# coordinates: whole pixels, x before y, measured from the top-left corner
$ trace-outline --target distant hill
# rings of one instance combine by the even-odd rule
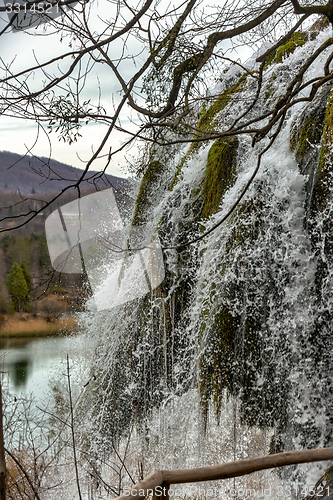
[[[54,193],[75,182],[82,175],[82,170],[57,161],[41,157],[24,156],[5,151],[0,151],[0,192],[19,192],[24,195],[45,195]],[[98,190],[113,186],[119,188],[128,186],[126,179],[109,175],[102,175],[104,176],[96,181]],[[94,188],[94,183],[91,181],[82,181],[81,188],[83,191]],[[92,171],[88,175],[90,176],[95,173]]]
[[[14,235],[28,236],[32,234],[44,234],[45,219],[52,211],[77,198],[78,192],[74,189],[69,189],[59,198],[46,207],[45,203],[51,201],[54,195],[66,187],[73,184],[82,174],[82,170],[57,161],[27,156],[23,157],[17,154],[4,151],[0,153],[0,241],[2,235],[1,230],[10,231]],[[80,185],[82,195],[93,193],[96,189],[101,190],[112,187],[116,188],[115,193],[118,206],[123,210],[131,210],[133,201],[130,195],[130,182],[122,178],[105,174],[100,178],[92,179],[87,181],[83,181]],[[38,215],[30,220],[33,211],[39,211]],[[89,171],[88,178],[92,175],[97,172]]]

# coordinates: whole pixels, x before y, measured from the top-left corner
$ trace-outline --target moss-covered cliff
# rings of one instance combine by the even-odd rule
[[[330,81],[320,89],[313,100],[292,108],[277,139],[265,155],[255,181],[226,222],[200,239],[232,206],[252,174],[262,147],[251,142],[251,127],[247,134],[197,141],[200,132],[225,130],[226,124],[239,119],[246,108],[253,123],[259,113],[268,115],[293,77],[294,68],[300,67],[306,50],[315,50],[316,39],[322,36],[317,30],[310,33],[296,33],[266,61],[262,85],[265,99],[257,99],[250,108],[249,95],[256,84],[257,73],[231,70],[223,75],[219,92],[200,110],[191,141],[186,149],[155,149],[153,161],[149,162],[143,171],[132,221],[133,226],[154,225],[164,250],[165,281],[144,298],[132,303],[120,311],[122,336],[117,347],[117,360],[110,368],[113,390],[110,407],[117,409],[112,432],[121,433],[133,418],[144,420],[152,409],[192,388],[199,392],[204,420],[207,425],[211,409],[219,420],[226,394],[237,401],[240,424],[272,430],[271,451],[278,451],[293,444],[312,447],[332,442],[333,385],[330,379],[333,369],[332,353],[333,303],[333,203],[332,196],[333,106],[332,87]],[[320,428],[315,416],[320,413],[326,416]],[[120,318],[113,318],[113,330],[118,328]],[[194,239],[194,244],[181,246]]]

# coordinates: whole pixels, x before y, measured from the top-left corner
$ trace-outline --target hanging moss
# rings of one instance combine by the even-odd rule
[[[290,143],[291,150],[295,152],[296,159],[300,164],[304,158],[304,157],[309,150],[313,149],[313,145],[319,144],[321,139],[323,128],[323,118],[324,118],[322,114],[310,114],[304,121],[300,129],[298,134],[291,134]]]
[[[321,211],[323,210],[330,192],[330,176],[333,172],[333,90],[331,90],[326,109],[322,137],[322,145],[319,158],[317,172],[317,183],[315,196],[316,200],[316,208]]]
[[[222,198],[227,189],[231,186],[235,178],[236,160],[237,156],[238,140],[235,138],[223,138],[214,142],[209,152],[207,161],[205,177],[202,195],[203,195],[204,203],[201,216],[207,218],[218,210]]]
[[[197,128],[204,131],[212,130],[216,124],[215,118],[217,114],[223,110],[227,106],[234,95],[242,91],[246,83],[249,73],[244,73],[238,81],[231,87],[225,90],[209,108],[203,112],[201,116],[197,125]]]
[[[268,68],[271,64],[276,63],[282,63],[284,59],[288,58],[295,50],[299,46],[303,46],[306,42],[306,34],[299,32],[295,32],[289,40],[274,51],[269,55],[264,66],[264,70]]]
[[[310,219],[308,225],[312,246],[317,257],[314,288],[315,295],[319,308],[323,301],[323,289],[329,277],[330,269],[332,267],[333,249],[333,222],[330,213],[329,203],[331,199],[332,195],[333,157],[333,92],[331,90],[326,109],[322,139],[322,144],[316,174],[316,180],[313,192],[310,209]],[[333,319],[332,310],[321,307],[321,312],[316,319],[312,335],[309,341],[313,347],[318,361],[323,359],[327,356],[326,347],[330,343],[331,326]],[[317,223],[318,215],[321,217],[321,223],[319,228]]]
[[[238,206],[236,212],[231,217],[230,221],[233,221],[233,224],[230,236],[226,243],[226,253],[232,253],[234,249],[240,245],[248,244],[257,238],[260,230],[260,221],[259,217],[255,217],[254,221],[250,225],[248,222],[252,214],[258,214],[258,216],[263,212],[264,204],[260,194],[263,188],[259,183],[257,186],[258,197],[247,202],[243,203]]]
[[[146,220],[145,213],[151,202],[152,189],[157,182],[163,170],[163,165],[158,161],[152,161],[148,166],[141,182],[139,192],[136,200],[134,214],[132,224],[134,225],[138,225],[142,223]]]
[[[265,294],[263,294],[262,303],[252,307],[245,307],[243,313],[234,316],[226,305],[222,305],[219,310],[215,308],[207,309],[203,314],[203,325],[202,334],[206,336],[204,353],[199,362],[199,389],[201,397],[201,405],[204,419],[207,423],[208,411],[211,400],[214,404],[217,419],[219,419],[224,392],[230,395],[240,397],[240,412],[241,422],[246,425],[264,427],[274,426],[276,422],[285,421],[287,409],[287,399],[288,385],[286,373],[285,378],[281,376],[281,366],[278,371],[271,357],[271,346],[264,339],[269,336],[269,332],[263,333],[269,312]],[[229,289],[229,300],[233,296],[242,302],[245,290],[240,284]],[[275,347],[281,351],[288,349],[287,342]],[[251,290],[246,290],[246,297],[250,303],[253,294]],[[212,318],[211,324],[208,318]]]
[[[297,47],[297,46],[301,46],[305,44],[306,42],[305,35],[301,33],[297,32],[295,33],[294,33],[290,40],[285,44],[277,49],[275,60],[274,62],[279,63],[280,63],[290,55],[294,52]]]
[[[185,155],[180,161],[176,169],[176,172],[172,181],[170,185],[169,190],[172,191],[175,186],[178,182],[180,180],[183,167],[186,162],[187,158],[187,155]]]
[[[225,393],[239,397],[241,422],[246,425],[264,427],[275,426],[277,422],[285,423],[287,416],[288,389],[287,366],[277,366],[277,361],[282,355],[286,360],[288,356],[288,340],[276,344],[276,339],[272,338],[267,322],[270,315],[270,304],[273,299],[274,307],[278,307],[284,297],[278,296],[270,268],[267,268],[267,275],[262,277],[262,295],[258,298],[257,265],[255,257],[249,258],[252,244],[264,229],[261,225],[261,220],[265,220],[265,202],[268,196],[263,181],[256,184],[256,194],[253,199],[239,206],[232,219],[232,231],[225,247],[223,263],[221,262],[220,274],[224,274],[230,265],[234,267],[232,280],[227,282],[222,278],[219,286],[213,282],[210,286],[210,291],[207,306],[203,309],[200,330],[204,343],[202,347],[202,357],[199,363],[199,386],[203,416],[207,422],[209,404],[213,403],[218,419]],[[235,260],[235,251],[240,246],[244,252],[238,250],[237,255],[244,254],[244,258]],[[230,304],[239,304],[237,315],[230,307]],[[272,359],[272,345],[277,356]]]
[[[295,152],[295,156],[300,172],[308,177],[305,181],[305,191],[306,197],[305,202],[306,214],[310,215],[305,220],[306,228],[311,232],[313,241],[313,230],[311,229],[313,217],[311,215],[317,213],[317,209],[318,195],[321,190],[321,175],[318,170],[319,152],[322,139],[324,126],[326,121],[327,103],[331,90],[330,86],[328,85],[321,88],[309,108],[305,108],[300,118],[297,119],[291,129],[290,140],[290,149]]]
[[[185,253],[189,254],[192,249],[185,249],[182,253],[182,262],[178,274],[170,271],[166,263],[165,268],[165,278],[162,284],[145,296],[137,300],[133,307],[137,312],[132,317],[124,319],[127,324],[127,333],[120,346],[121,354],[119,358],[120,362],[113,367],[112,382],[114,393],[109,404],[113,409],[115,416],[105,432],[114,435],[123,431],[134,414],[136,419],[140,420],[147,412],[149,408],[157,407],[165,397],[167,391],[179,391],[178,383],[187,391],[186,382],[179,373],[176,383],[173,376],[173,365],[180,362],[186,374],[186,362],[190,362],[183,356],[184,344],[184,339],[177,329],[183,319],[182,315],[187,306],[193,287],[191,269],[187,266]],[[163,171],[163,165],[157,161],[153,161],[147,167],[142,180],[136,202],[132,225],[136,226],[147,222],[156,187],[160,182]],[[162,217],[157,229],[162,241],[169,230],[167,217]],[[193,268],[194,258],[187,258]],[[133,387],[134,393],[128,391],[128,387]],[[128,367],[125,372],[121,365]],[[120,314],[125,314],[121,308]]]
[[[326,16],[322,16],[312,25],[309,31],[311,32],[315,32],[317,34],[330,26],[330,22]]]
[[[326,110],[325,121],[323,132],[322,146],[319,159],[318,168],[318,180],[316,190],[316,205],[318,210],[323,211],[331,191],[330,178],[333,173],[333,91],[332,91],[329,98]]]
[[[333,262],[333,227],[331,203],[332,199],[333,153],[333,94],[331,84],[322,88],[311,105],[310,114],[305,108],[305,118],[301,120],[299,130],[292,129],[291,146],[295,153],[301,172],[307,175],[309,180],[305,181],[306,199],[306,211],[305,228],[308,233],[316,266],[313,286],[311,292],[315,312],[313,324],[305,339],[300,342],[303,362],[311,363],[308,369],[315,372],[320,365],[320,378],[322,387],[330,388],[332,368],[331,354],[333,314],[327,296],[327,286],[330,282]],[[301,446],[309,448],[319,446],[322,441],[322,430],[313,422],[308,422],[295,424],[295,431]],[[312,387],[310,391],[310,404],[313,408],[319,405],[318,401],[327,399],[327,391]],[[327,420],[327,427],[324,432],[327,443],[332,441],[332,426],[329,415],[324,415]]]
[[[327,279],[328,273],[328,265],[327,260],[333,256],[333,225],[330,216],[325,216],[318,225],[318,216],[325,211],[331,190],[330,181],[332,173],[332,155],[329,150],[332,143],[332,125],[333,113],[331,85],[322,88],[311,105],[310,112],[306,109],[298,124],[292,128],[290,140],[291,149],[295,152],[296,159],[301,173],[307,176],[305,183],[305,228],[309,235],[312,249],[316,258],[316,267],[313,290],[313,296],[320,310],[322,301],[323,285]],[[321,339],[326,325],[331,323],[330,312],[319,314],[313,327],[313,350],[317,352],[316,339]],[[319,155],[319,146],[321,142],[321,150]],[[307,436],[312,433],[304,431]]]
[[[235,333],[239,325],[240,318],[232,316],[227,307],[223,307],[220,311],[210,311],[208,308],[203,315],[207,321],[211,312],[214,319],[213,324],[209,327],[210,331],[207,347],[204,354],[200,359],[199,366],[199,388],[201,399],[201,406],[205,423],[207,423],[208,412],[211,396],[213,399],[217,415],[219,418],[224,388],[230,395],[234,393],[233,379],[234,347]],[[204,322],[204,329],[206,325]]]
[[[203,132],[213,130],[216,125],[216,115],[222,111],[230,102],[233,97],[238,93],[242,91],[246,83],[249,74],[253,74],[254,72],[249,73],[244,73],[237,82],[231,87],[225,90],[208,109],[204,108],[196,127]],[[191,144],[185,156],[180,161],[176,169],[176,172],[169,189],[172,190],[181,178],[182,169],[191,156],[200,148],[205,141],[193,141]],[[194,139],[198,138],[201,134],[197,131],[194,135]]]

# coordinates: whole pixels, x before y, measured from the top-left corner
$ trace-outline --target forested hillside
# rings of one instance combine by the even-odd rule
[[[59,207],[77,198],[77,191],[73,188],[68,189],[82,174],[82,170],[50,159],[33,157],[27,155],[23,157],[13,153],[0,151],[0,225],[2,230],[11,230],[17,226],[21,226],[11,234],[22,235],[28,237],[32,234],[39,235],[45,234],[45,220],[50,213]],[[121,193],[129,189],[129,182],[125,179],[107,174],[101,174],[91,171],[81,185],[80,190],[81,195],[113,187]],[[64,194],[50,205],[46,206],[60,190],[65,190]]]
[[[13,153],[2,151],[0,155],[0,211],[1,227],[9,232],[2,233],[0,240],[0,314],[13,313],[17,309],[10,295],[6,282],[8,274],[15,263],[26,267],[32,281],[28,283],[29,291],[29,300],[22,304],[21,311],[32,312],[39,311],[51,317],[66,311],[70,305],[82,306],[82,277],[78,275],[74,276],[62,276],[52,271],[45,236],[45,220],[56,209],[77,198],[77,191],[71,188],[49,206],[45,206],[58,191],[72,185],[82,174],[82,170],[50,159],[34,157],[27,155],[23,157]],[[117,189],[120,197],[126,201],[122,194],[129,189],[129,182],[125,179],[106,174],[94,178],[95,172],[89,172],[89,180],[83,181],[81,188],[82,195],[112,187]],[[61,305],[59,300],[39,300],[47,293],[59,294],[60,289],[65,295],[69,293],[68,286],[72,300],[65,301]],[[27,225],[27,220],[36,213],[38,214]],[[19,219],[19,227],[14,230],[10,230],[16,225]]]
[[[20,235],[16,236],[8,234],[0,238],[0,315],[11,315],[16,312],[36,314],[52,321],[67,312],[71,313],[81,308],[86,297],[86,293],[83,288],[84,281],[80,275],[68,276],[53,272],[51,265],[45,235],[41,234],[33,234],[29,237]],[[11,288],[11,274],[15,266],[23,271],[23,276],[14,275],[17,283],[15,289],[15,279]],[[26,291],[23,294],[22,288]]]

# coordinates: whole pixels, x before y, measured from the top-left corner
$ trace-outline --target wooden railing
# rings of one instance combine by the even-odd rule
[[[191,483],[205,481],[233,478],[252,473],[261,470],[296,464],[314,462],[320,461],[333,460],[333,447],[328,448],[285,452],[258,458],[250,458],[215,466],[199,468],[179,470],[171,470],[157,471],[151,474],[136,484],[126,489],[126,491],[115,500],[138,500],[150,495],[157,499],[168,500],[169,496],[168,491],[171,484]]]

